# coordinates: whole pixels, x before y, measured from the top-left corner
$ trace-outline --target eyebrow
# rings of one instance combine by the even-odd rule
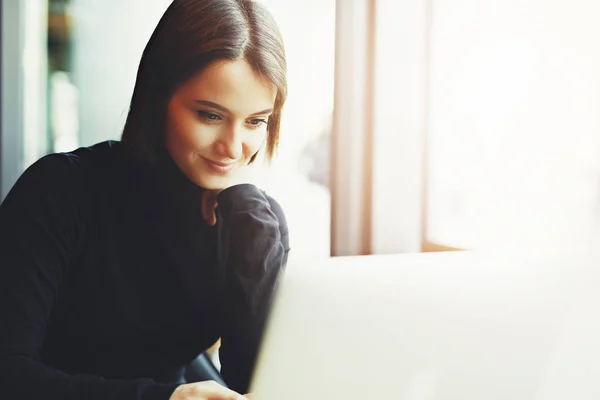
[[[225,113],[231,114],[231,111],[225,107],[216,103],[210,101],[204,100],[196,100],[195,103],[198,104],[206,106]],[[272,113],[273,109],[269,108],[264,110],[250,114],[250,116],[253,116]]]

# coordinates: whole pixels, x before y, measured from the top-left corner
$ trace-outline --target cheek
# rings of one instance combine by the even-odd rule
[[[210,146],[214,142],[213,137],[216,136],[215,128],[200,123],[193,113],[173,112],[169,116],[169,122],[167,132],[167,140],[173,145],[179,148],[179,150],[188,152],[200,150]]]
[[[266,131],[261,133],[256,132],[252,132],[249,136],[245,141],[246,158],[249,158],[259,151],[263,143],[265,142],[267,135]]]

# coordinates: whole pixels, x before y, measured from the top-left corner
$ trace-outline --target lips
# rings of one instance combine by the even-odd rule
[[[232,170],[235,165],[235,163],[225,163],[213,161],[206,158],[202,157],[206,165],[213,171],[220,174],[224,174],[227,173]]]
[[[208,160],[211,162],[222,167],[227,167],[232,165],[235,163],[222,163]]]

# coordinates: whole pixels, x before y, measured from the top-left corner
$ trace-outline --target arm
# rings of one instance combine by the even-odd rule
[[[219,258],[225,269],[225,289],[220,356],[222,367],[221,372],[229,387],[241,393],[247,393],[271,304],[272,297],[280,274],[287,261],[289,246],[288,227],[282,210],[278,203],[266,195],[254,185],[244,184],[227,188],[219,194],[218,201]]]
[[[0,397],[17,400],[44,399],[77,400],[81,399],[100,400],[168,400],[176,385],[161,385],[149,379],[129,380],[110,380],[97,376],[71,375],[43,364],[40,354],[53,304],[81,238],[81,219],[78,214],[81,205],[78,201],[78,172],[73,159],[62,155],[53,155],[44,158],[33,165],[21,177],[0,207]]]

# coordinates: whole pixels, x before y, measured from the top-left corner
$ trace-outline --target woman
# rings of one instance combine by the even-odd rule
[[[285,54],[278,28],[264,7],[250,0],[174,0],[160,21],[144,50],[121,142],[105,142],[69,153],[48,155],[24,172],[0,208],[0,398],[15,399],[72,399],[133,400],[232,399],[246,393],[273,291],[289,251],[286,221],[279,205],[249,182],[250,166],[262,148],[269,158],[277,147],[281,110],[286,97]],[[220,338],[222,342],[220,353],[222,375],[230,389],[209,382],[187,383],[183,380],[184,366]]]

